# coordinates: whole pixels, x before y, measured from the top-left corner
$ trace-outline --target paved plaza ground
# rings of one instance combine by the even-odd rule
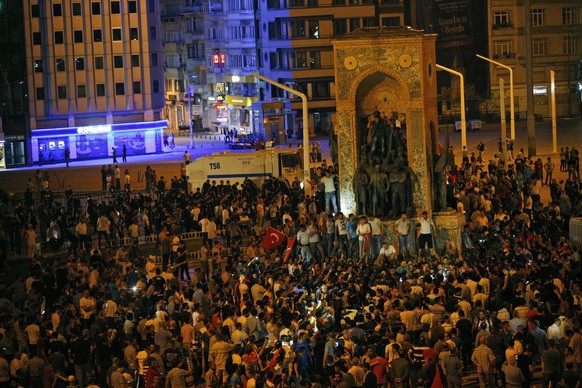
[[[73,161],[67,169],[63,163],[12,169],[0,172],[0,188],[13,193],[23,192],[28,178],[33,178],[37,169],[48,170],[51,178],[51,189],[55,192],[63,191],[68,184],[75,192],[98,192],[101,188],[101,180],[100,169],[103,164],[110,164],[112,159],[106,159],[77,162]],[[176,148],[163,154],[138,156],[129,157],[127,164],[120,164],[121,170],[129,169],[132,180],[132,189],[142,189],[146,186],[144,174],[147,164],[155,169],[158,177],[163,176],[168,180],[174,176],[179,176],[179,167],[183,159],[184,152],[188,150],[193,159],[216,152],[230,151],[224,142],[215,135],[199,135],[195,138],[193,150],[189,148],[190,140],[188,136],[176,136]],[[497,151],[497,143],[500,135],[499,124],[485,124],[481,131],[467,133],[468,150],[475,151],[479,141],[483,140],[486,146],[485,160],[492,158]],[[578,118],[558,120],[558,147],[582,147],[582,120]],[[551,120],[546,120],[541,123],[536,123],[537,156],[544,158],[551,155],[559,166],[559,156],[552,154]],[[517,121],[516,126],[515,152],[522,148],[528,151],[526,121]],[[461,132],[451,132],[450,137],[451,144],[454,146],[458,164],[461,157]],[[326,135],[313,139],[321,142],[324,155],[329,161],[329,149]],[[566,179],[566,174],[556,171],[555,176],[559,179]],[[302,144],[300,140],[292,139],[293,147]],[[445,134],[440,132],[440,142],[444,143]],[[236,150],[235,152],[250,152],[250,150]]]

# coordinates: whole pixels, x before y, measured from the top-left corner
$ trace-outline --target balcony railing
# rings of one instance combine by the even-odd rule
[[[502,54],[495,54],[493,57],[493,59],[497,60],[498,59],[511,59],[515,58],[515,53],[504,53]]]
[[[514,28],[514,24],[510,22],[506,23],[493,24],[492,28],[493,30],[506,29],[512,29]]]

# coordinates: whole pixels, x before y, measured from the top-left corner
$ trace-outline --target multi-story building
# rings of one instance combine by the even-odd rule
[[[28,113],[26,59],[24,41],[24,25],[22,1],[4,1],[0,7],[0,144],[0,168],[20,166],[25,165],[29,149],[27,145]]]
[[[161,14],[162,20],[164,51],[164,67],[166,106],[164,114],[169,123],[169,128],[176,129],[189,127],[191,116],[195,127],[202,126],[200,116],[206,105],[205,100],[200,97],[206,94],[206,60],[203,24],[204,18],[202,0],[164,0],[161,4],[162,10]],[[187,106],[189,100],[192,107]]]
[[[579,0],[557,0],[553,2],[538,0],[530,0],[530,9],[527,13],[523,0],[489,0],[489,57],[512,68],[514,73],[515,112],[525,112],[527,108],[526,81],[526,22],[531,23],[531,52],[533,64],[533,88],[535,113],[546,117],[551,114],[550,97],[550,70],[555,70],[556,88],[556,116],[569,116],[577,113],[582,87],[582,26],[580,22],[582,6]],[[490,69],[493,100],[498,102],[499,90],[499,77],[504,78],[508,87],[509,76],[508,71],[492,65]],[[506,92],[506,97],[510,94]]]
[[[303,92],[309,99],[309,129],[326,131],[330,127],[335,107],[334,65],[332,39],[362,27],[387,26],[395,26],[403,24],[403,0],[267,0],[259,2],[260,20],[258,24],[260,39],[260,66],[264,76]],[[286,123],[286,128],[298,136],[302,136],[301,100],[269,85],[264,85],[266,99],[280,97],[291,98],[294,117]]]
[[[211,0],[204,5],[205,9],[204,29],[206,34],[206,49],[208,93],[208,107],[206,111],[209,127],[222,131],[226,130],[236,131],[237,135],[253,135],[261,137],[254,125],[257,110],[251,105],[259,99],[256,79],[250,74],[258,70],[257,55],[257,28],[256,21],[258,17],[253,0]]]
[[[128,155],[162,152],[162,132],[168,123],[160,117],[164,106],[163,83],[162,41],[159,3],[155,0],[57,0],[49,2],[38,0],[24,0],[24,38],[26,50],[31,148],[29,161],[41,163],[63,160],[68,149],[71,160],[80,159],[101,158],[112,154],[115,148],[120,156],[124,146]]]

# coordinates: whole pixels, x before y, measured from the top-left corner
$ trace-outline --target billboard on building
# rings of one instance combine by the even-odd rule
[[[436,28],[435,29],[438,34],[438,47],[443,48],[467,46],[472,44],[472,30],[470,0],[434,0]]]

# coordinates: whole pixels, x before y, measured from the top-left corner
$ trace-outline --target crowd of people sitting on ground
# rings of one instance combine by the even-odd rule
[[[580,253],[567,234],[570,217],[581,215],[582,199],[578,177],[549,183],[551,202],[542,203],[541,177],[529,170],[530,160],[521,153],[510,166],[493,159],[486,170],[469,159],[448,171],[447,200],[450,207],[467,215],[460,246],[439,243],[439,225],[427,214],[403,214],[397,221],[383,222],[373,215],[330,214],[324,189],[309,197],[296,185],[270,178],[260,187],[248,180],[242,183],[209,182],[189,194],[183,178],[150,178],[146,192],[133,193],[128,189],[99,201],[89,197],[80,200],[70,189],[61,203],[47,194],[51,183],[28,187],[46,193],[12,203],[5,201],[0,209],[4,244],[31,257],[27,273],[3,284],[0,294],[0,387],[250,387],[459,387],[477,383],[482,387],[530,387],[536,378],[546,387],[579,387],[582,364]],[[121,236],[137,237],[152,234],[157,236],[156,253],[143,255],[141,245],[115,246]],[[189,268],[183,254],[194,247],[203,251],[205,260]],[[186,231],[201,231],[202,242],[186,245],[180,236]],[[270,226],[285,237],[290,244],[264,235]],[[43,258],[37,242],[48,241],[50,254]],[[336,167],[323,164],[321,170],[335,177]]]

